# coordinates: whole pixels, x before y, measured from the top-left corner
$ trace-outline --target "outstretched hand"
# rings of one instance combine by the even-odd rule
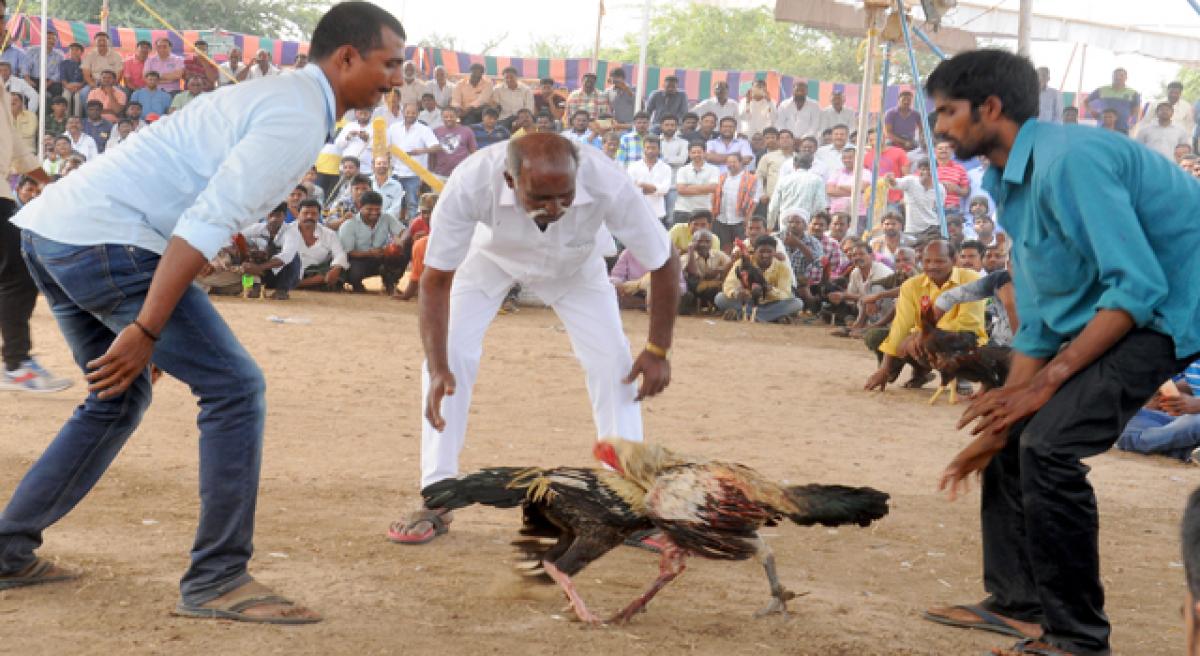
[[[669,385],[671,376],[669,360],[665,358],[643,350],[634,362],[630,372],[623,382],[627,384],[635,382],[640,374],[642,378],[635,401],[639,401],[659,394]]]

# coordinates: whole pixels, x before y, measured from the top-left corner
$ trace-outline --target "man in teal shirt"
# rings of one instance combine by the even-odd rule
[[[984,179],[1010,239],[1019,320],[1011,372],[1005,385],[980,397],[965,411],[958,428],[974,423],[975,440],[954,458],[939,481],[952,500],[969,474],[982,471],[982,523],[986,600],[978,605],[929,610],[928,620],[1028,637],[1010,653],[1108,655],[1110,632],[1099,571],[1097,502],[1081,460],[1112,448],[1122,428],[1164,380],[1182,371],[1200,350],[1200,268],[1193,264],[1200,245],[1193,212],[1200,203],[1200,184],[1160,155],[1113,131],[1038,123],[1038,76],[1028,60],[1000,50],[967,51],[939,65],[925,83],[936,104],[936,132],[952,141],[960,160],[986,154],[992,165]]]

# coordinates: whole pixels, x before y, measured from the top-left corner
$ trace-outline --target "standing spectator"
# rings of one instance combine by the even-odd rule
[[[781,177],[781,167],[785,161],[791,161],[795,153],[795,143],[793,135],[789,129],[780,130],[777,137],[779,148],[769,152],[760,159],[756,168],[756,174],[759,179],[762,190],[762,195],[759,200],[758,208],[769,208],[769,201]],[[777,225],[769,222],[768,229],[772,231],[777,230]]]
[[[857,112],[845,106],[844,88],[838,84],[833,90],[830,107],[823,109],[821,115],[820,130],[831,129],[838,125],[853,126],[857,125]]]
[[[426,92],[434,95],[438,108],[450,106],[452,100],[455,84],[448,80],[444,66],[439,65],[434,68],[434,78],[426,84]]]
[[[519,81],[516,68],[510,66],[505,68],[502,72],[503,81],[494,87],[492,94],[493,100],[498,106],[500,114],[500,121],[510,121],[520,109],[526,109],[533,113],[535,106],[533,91],[526,85]]]
[[[516,112],[511,122],[512,138],[518,138],[534,131],[534,124],[532,112],[528,109],[522,108]]]
[[[776,127],[780,129],[789,129],[793,135],[797,139],[807,136],[818,136],[821,131],[821,111],[817,104],[808,102],[808,84],[804,81],[796,81],[793,90],[793,97],[781,103],[776,118]]]
[[[706,145],[707,154],[707,161],[719,167],[723,174],[726,170],[727,158],[730,154],[739,156],[743,167],[751,163],[754,158],[749,142],[736,136],[737,120],[733,117],[723,117],[720,122],[720,129],[718,137],[708,141]],[[719,238],[723,236],[718,232]]]
[[[605,93],[611,111],[615,129],[623,132],[632,129],[635,111],[635,90],[629,86],[626,80],[626,74],[623,68],[617,67],[609,75],[610,89]]]
[[[113,124],[102,116],[103,106],[99,100],[90,100],[87,105],[85,117],[81,123],[82,131],[93,139],[97,150],[97,154],[102,154],[113,131]],[[94,158],[89,157],[89,162]]]
[[[829,205],[825,179],[811,170],[814,161],[811,154],[802,154],[795,158],[796,170],[779,181],[771,197],[766,225],[780,225],[780,219],[797,209],[802,209],[804,217],[815,217],[818,212],[823,212]]]
[[[593,145],[599,147],[600,144],[596,141],[593,134],[588,127],[589,117],[586,111],[581,109],[576,111],[570,118],[570,126],[562,132],[563,136],[574,143],[581,145]]]
[[[1047,123],[1060,123],[1063,109],[1062,102],[1062,96],[1059,90],[1049,87],[1050,73],[1048,68],[1043,66],[1037,69],[1040,88],[1039,95],[1039,107],[1038,120]]]
[[[1110,110],[1115,113],[1115,122],[1111,128],[1125,134],[1138,122],[1141,103],[1141,98],[1137,91],[1126,86],[1128,74],[1124,68],[1118,68],[1113,71],[1111,85],[1099,87],[1088,96],[1086,103],[1089,115],[1094,119],[1103,123],[1105,112]]]
[[[944,201],[944,208],[958,211],[962,210],[963,201],[970,195],[970,182],[967,172],[963,166],[953,159],[952,144],[948,140],[940,139],[935,146],[935,157],[937,165],[938,180],[946,190],[946,195]]]
[[[831,128],[831,139],[830,143],[819,147],[816,151],[814,157],[814,163],[819,163],[818,170],[822,171],[825,176],[831,175],[842,168],[842,151],[847,146],[849,130],[848,126],[840,124]]]
[[[78,43],[73,43],[68,48],[68,55],[60,66],[63,88],[63,95],[68,101],[70,105],[68,111],[73,115],[82,115],[84,102],[80,95],[82,90],[86,83],[83,75],[82,66],[83,46]]]
[[[401,258],[397,256],[389,256],[385,248],[394,242],[403,229],[399,220],[382,212],[382,197],[377,192],[367,191],[361,196],[359,213],[338,228],[338,237],[349,264],[345,275],[354,293],[362,293],[366,291],[362,283],[365,278],[379,275],[382,279],[384,295],[390,296],[394,294],[396,285],[404,272],[398,265]]]
[[[743,98],[739,112],[741,134],[752,136],[762,133],[768,127],[775,127],[776,117],[776,106],[767,93],[765,80],[758,79],[754,82],[749,94]]]
[[[624,166],[641,159],[643,155],[643,147],[644,139],[649,135],[649,115],[644,112],[638,112],[632,119],[633,129],[621,136],[619,148],[616,158],[618,162]]]
[[[402,85],[398,87],[401,105],[415,104],[420,105],[422,96],[426,91],[426,83],[419,78],[415,62],[408,60],[402,66]]]
[[[492,107],[488,107],[482,111],[482,121],[471,126],[478,147],[483,148],[510,138],[510,132],[498,122],[499,111]]]
[[[1167,87],[1167,95],[1165,102],[1172,106],[1172,124],[1183,129],[1190,139],[1196,126],[1194,117],[1193,108],[1191,104],[1181,99],[1183,85],[1178,81],[1171,81]],[[1148,113],[1143,119],[1142,125],[1150,125],[1157,122],[1157,116]],[[1155,107],[1157,114],[1157,103]]]
[[[666,198],[666,216],[669,221],[674,217],[674,207],[678,197],[675,180],[678,172],[689,160],[689,147],[688,142],[678,135],[677,128],[678,119],[672,115],[666,115],[661,122],[661,157],[672,170],[672,182],[671,189]]]
[[[442,115],[442,108],[438,107],[436,103],[436,98],[430,93],[425,93],[422,97],[420,101],[421,110],[418,115],[418,121],[433,129],[443,126]]]
[[[184,59],[184,78],[200,77],[203,82],[203,92],[213,91],[218,85],[219,70],[212,62],[208,54],[208,43],[203,40],[196,40],[193,45],[194,53]]]
[[[690,162],[680,168],[676,176],[676,189],[678,196],[674,209],[673,222],[677,224],[689,223],[696,212],[702,211],[711,216],[713,204],[712,198],[717,189],[717,184],[721,176],[720,170],[714,165],[707,163],[705,146],[697,142],[692,142],[688,148]]]
[[[670,190],[672,172],[670,166],[659,158],[661,146],[661,140],[653,135],[646,135],[641,145],[643,149],[642,157],[628,164],[627,172],[634,184],[642,194],[651,214],[666,226],[666,208],[665,199]],[[645,120],[648,124],[649,119],[647,115]],[[637,118],[635,123],[643,119]]]
[[[66,130],[66,124],[69,116],[67,99],[60,96],[51,99],[50,104],[50,112],[46,115],[45,130],[45,134],[56,138],[62,135]]]
[[[701,137],[697,129],[700,121],[699,116],[695,113],[689,111],[683,115],[680,130],[680,136],[690,143],[697,140],[706,143],[708,139]]]
[[[445,181],[459,164],[478,149],[474,134],[471,129],[459,124],[457,108],[447,107],[442,110],[442,126],[435,128],[433,132],[440,146],[440,150],[433,153],[431,171]]]
[[[739,113],[739,106],[737,101],[730,98],[728,84],[725,80],[716,83],[713,96],[696,104],[692,111],[703,117],[707,112],[715,115],[718,125],[724,118],[732,118],[735,122],[735,132]]]
[[[147,71],[144,76],[145,86],[133,92],[131,100],[140,104],[145,115],[156,114],[161,116],[169,112],[172,99],[169,93],[159,88],[160,74],[156,71]]]
[[[38,124],[38,116],[25,108],[24,99],[18,94],[9,94],[11,112],[14,134],[22,143],[30,148],[32,153],[36,151]]]
[[[246,79],[251,80],[266,77],[279,75],[280,71],[272,62],[271,53],[264,49],[259,49],[256,53],[254,63],[249,66],[249,71]]]
[[[900,92],[897,106],[886,112],[884,118],[884,134],[886,138],[886,142],[911,152],[918,147],[918,136],[921,126],[921,116],[913,108],[914,93],[908,89]]]
[[[360,165],[360,170],[367,169],[372,160],[372,131],[370,122],[372,110],[368,109],[354,109],[355,120],[344,125],[336,137],[334,142],[343,157],[355,157]]]
[[[107,70],[101,73],[99,86],[91,90],[88,96],[88,104],[95,100],[102,104],[102,116],[109,121],[115,123],[123,113],[128,99],[125,92],[116,86],[116,71]]]
[[[540,87],[534,98],[535,113],[540,114],[546,113],[550,115],[553,120],[561,126],[564,116],[565,99],[555,87],[554,78],[541,78]]]
[[[189,103],[202,93],[204,84],[203,78],[197,77],[192,77],[187,82],[187,90],[175,95],[171,103],[168,113],[174,113],[182,109]]]
[[[170,39],[163,37],[155,41],[155,53],[149,56],[143,66],[143,75],[147,74],[153,71],[159,74],[159,87],[170,94],[181,91],[183,87],[184,63],[183,58],[172,53]],[[88,67],[85,59],[85,73]],[[89,79],[89,84],[93,83]]]
[[[1073,125],[1078,124],[1079,110],[1077,107],[1070,106],[1063,108],[1062,117],[1062,124],[1068,124]]]
[[[131,94],[145,86],[144,73],[145,64],[153,48],[152,44],[144,39],[137,42],[135,52],[124,60],[121,75],[121,82]]]
[[[722,241],[726,254],[737,239],[744,238],[746,221],[752,216],[760,192],[757,180],[754,174],[743,170],[743,158],[736,154],[728,154],[724,166],[726,172],[721,174],[715,185],[711,210],[715,219],[714,234]]]
[[[493,105],[493,84],[491,80],[484,76],[484,65],[474,62],[470,67],[469,77],[456,83],[453,89],[451,105],[459,109],[464,123],[471,124],[482,121],[484,108],[488,107]]]
[[[428,155],[440,149],[438,140],[431,129],[416,120],[419,112],[416,105],[406,105],[403,110],[403,120],[392,124],[387,131],[389,149],[397,146],[423,167],[428,168]],[[402,161],[397,158],[393,160],[393,172],[404,188],[404,199],[407,215],[415,214],[415,204],[418,197],[421,181],[417,174]]]
[[[39,100],[39,93],[23,79],[13,75],[13,70],[11,64],[7,61],[0,61],[0,81],[9,92],[24,97],[26,106],[32,111],[37,111]]]
[[[678,119],[688,113],[688,100],[686,94],[678,91],[678,77],[674,75],[669,75],[664,78],[664,87],[650,93],[645,106],[646,111],[650,114],[652,129],[658,130],[665,116],[673,116]]]
[[[371,190],[379,194],[383,200],[383,212],[398,219],[402,216],[404,190],[399,180],[391,175],[391,157],[387,154],[374,157],[371,181]]]
[[[244,63],[242,50],[235,46],[230,49],[227,62],[221,64],[219,68],[220,73],[218,81],[219,85],[223,86],[237,83],[245,80],[249,72],[248,66]]]
[[[880,159],[878,167],[878,172],[881,177],[890,174],[896,176],[903,176],[907,174],[909,165],[907,154],[903,149],[887,143],[880,153]],[[868,149],[864,155],[863,165],[865,170],[873,170],[878,135],[872,127],[868,132]],[[887,202],[892,204],[899,203],[903,198],[902,192],[896,189],[889,189],[887,196]]]
[[[60,97],[63,93],[61,66],[65,58],[63,52],[58,47],[57,33],[53,31],[46,31],[46,37],[47,57],[46,72],[42,75],[40,52],[37,56],[29,58],[28,65],[24,74],[27,82],[36,89],[40,89],[43,82],[47,83],[47,97]]]
[[[105,152],[111,152],[114,147],[126,141],[133,131],[133,122],[127,118],[120,118],[117,122],[105,146]]]
[[[1176,146],[1189,144],[1189,134],[1181,127],[1172,123],[1173,106],[1168,101],[1161,101],[1156,108],[1157,123],[1151,124],[1145,124],[1139,127],[1136,138],[1137,141],[1173,160]]]
[[[851,202],[855,177],[860,181],[859,190],[863,197],[860,201],[858,208],[861,217],[866,211],[866,205],[869,199],[870,179],[870,173],[864,169],[857,170],[857,176],[854,169],[855,145],[847,145],[840,153],[841,160],[838,167],[829,175],[826,185],[826,192],[829,199],[829,210],[834,213],[849,213],[851,209]]]
[[[940,230],[940,223],[936,206],[939,190],[934,186],[928,160],[923,160],[917,163],[917,174],[896,178],[891,172],[885,176],[888,186],[900,190],[903,194],[906,218],[904,234],[908,245],[917,243],[926,231]],[[940,193],[945,194],[944,186],[939,183]]]

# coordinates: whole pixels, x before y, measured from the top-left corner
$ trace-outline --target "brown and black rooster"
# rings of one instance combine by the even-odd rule
[[[453,509],[479,504],[500,508],[523,507],[524,523],[520,538],[512,543],[528,558],[536,558],[544,572],[561,586],[578,618],[595,626],[604,622],[587,607],[570,579],[589,564],[638,533],[654,528],[642,505],[646,491],[615,472],[597,469],[563,467],[548,469],[508,467],[488,468],[461,478],[444,480],[427,486],[422,492],[427,507]],[[548,546],[540,538],[554,538],[555,542]]]
[[[922,296],[920,303],[920,344],[927,355],[929,363],[940,374],[940,385],[928,402],[932,405],[943,392],[948,390],[950,403],[957,403],[955,380],[961,380],[980,383],[984,391],[1002,386],[1007,378],[1011,361],[1011,347],[990,345],[978,346],[978,335],[970,331],[946,331],[937,327],[938,319],[929,296]]]
[[[741,318],[751,322],[756,321],[757,308],[771,288],[762,270],[755,263],[752,254],[741,239],[735,239],[735,249],[740,252],[737,275],[742,287],[750,293],[751,299],[749,303],[744,305],[741,311]]]
[[[786,615],[786,602],[796,596],[779,582],[773,552],[757,533],[761,527],[775,525],[786,518],[801,526],[867,525],[887,514],[889,495],[871,488],[834,485],[781,486],[750,468],[736,463],[687,459],[659,446],[611,438],[598,442],[594,449],[595,456],[645,492],[642,511],[663,534],[660,573],[650,588],[613,619],[626,622],[645,607],[652,597],[684,570],[687,556],[727,560],[758,559],[762,564],[769,582],[772,600],[758,615],[776,612]]]

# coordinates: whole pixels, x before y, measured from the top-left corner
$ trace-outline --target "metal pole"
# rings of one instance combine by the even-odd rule
[[[594,74],[597,69],[601,38],[601,30],[602,20],[605,13],[604,4],[603,0],[599,0],[596,27],[596,33],[590,71]]]
[[[39,52],[40,61],[39,74],[40,79],[39,90],[39,122],[37,148],[39,160],[44,159],[45,155],[44,148],[44,137],[47,106],[46,97],[46,92],[49,81],[46,75],[48,54],[47,47],[48,0],[42,0],[41,4],[40,35],[41,42]]]
[[[944,60],[948,58],[947,56],[932,40],[918,25],[912,25],[911,28],[916,35],[921,39],[938,58]]]
[[[1059,87],[1060,92],[1065,93],[1067,79],[1075,57],[1079,48],[1079,42],[1074,43],[1068,62],[1063,72]]]
[[[867,222],[866,229],[868,233],[874,224],[878,179],[881,147],[880,147],[883,128],[883,113],[890,72],[891,41],[884,43],[884,57],[882,71],[881,105],[877,117],[876,130],[877,140],[873,155],[871,178],[870,200],[867,210]],[[858,145],[860,150],[864,150],[867,141],[864,134],[860,133]]]
[[[652,0],[645,0],[643,8],[641,41],[640,48],[638,68],[637,85],[634,89],[635,99],[635,113],[641,110],[643,97],[646,86],[646,66],[649,32],[649,23]]]
[[[903,0],[896,0],[899,17],[911,67],[920,126],[930,167],[935,192],[936,206],[942,237],[948,239],[948,231],[946,223],[944,205],[944,194],[938,179],[936,157],[934,157],[933,138],[927,122],[927,110],[924,90],[921,84],[921,78],[917,61],[911,38],[908,19],[904,12]]]
[[[1030,57],[1031,26],[1032,24],[1032,0],[1020,0],[1019,18],[1018,27],[1018,54],[1026,57]]]
[[[871,86],[874,78],[874,67],[878,42],[878,36],[876,25],[878,13],[877,9],[868,8],[867,19],[867,46],[862,85],[860,89],[859,115],[857,123],[857,140],[861,144],[866,133],[869,113],[869,106]],[[861,201],[861,180],[859,175],[855,175],[852,184],[852,195],[850,200],[851,218],[857,223]],[[862,147],[856,147],[853,171],[857,172],[862,170],[865,152]]]

